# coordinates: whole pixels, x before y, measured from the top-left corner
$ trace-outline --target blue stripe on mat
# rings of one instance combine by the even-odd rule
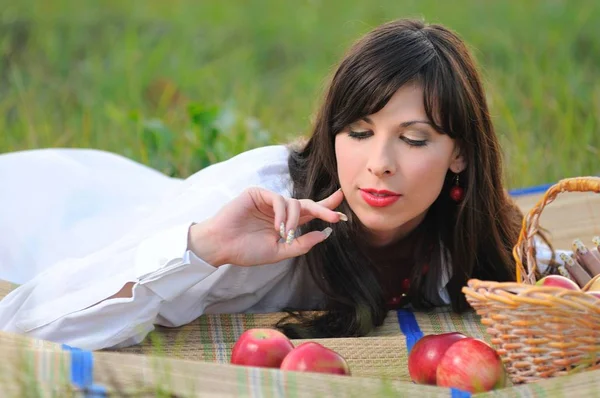
[[[471,397],[471,393],[457,389],[453,388],[451,388],[451,398],[469,398]]]
[[[404,309],[397,310],[398,322],[402,332],[406,337],[407,352],[410,352],[413,346],[423,335],[421,330],[412,311]]]
[[[84,350],[64,344],[62,344],[62,349],[70,353],[71,359],[71,368],[70,375],[72,384],[83,392],[83,398],[93,398],[106,397],[107,393],[106,388],[100,385],[93,383],[93,352]]]
[[[559,182],[557,181],[554,183],[540,185],[509,190],[509,194],[512,196],[518,196],[531,194],[542,193],[546,192],[549,188]],[[600,177],[600,175],[591,175],[594,177]]]
[[[519,196],[538,193],[542,193],[547,191],[553,184],[545,184],[543,185],[528,187],[517,189],[510,190],[509,193],[512,196]]]

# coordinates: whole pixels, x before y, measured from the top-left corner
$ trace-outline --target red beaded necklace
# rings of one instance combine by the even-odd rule
[[[410,298],[408,294],[411,284],[410,278],[403,278],[399,291],[395,294],[390,297],[386,302],[388,310],[394,310],[399,309],[403,307],[409,303]],[[428,265],[426,264],[423,268],[423,274],[426,274],[428,271]]]

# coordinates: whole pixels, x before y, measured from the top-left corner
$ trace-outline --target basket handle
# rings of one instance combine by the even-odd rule
[[[550,187],[544,195],[529,212],[523,219],[521,231],[517,242],[513,249],[513,256],[516,262],[516,281],[522,283],[535,284],[535,272],[537,265],[535,256],[532,251],[535,246],[534,238],[538,230],[539,218],[545,206],[551,203],[559,193],[566,192],[591,192],[600,193],[600,177],[576,177],[559,180],[559,182]],[[527,262],[527,273],[525,270],[522,259],[524,254],[526,254]]]

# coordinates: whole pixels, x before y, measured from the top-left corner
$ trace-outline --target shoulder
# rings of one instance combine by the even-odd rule
[[[289,154],[289,148],[284,145],[269,145],[271,146],[258,147],[241,153],[229,159],[226,163],[250,163],[258,166],[263,165],[267,165],[276,162],[287,162]]]
[[[289,153],[288,147],[281,145],[272,145],[251,149],[241,153],[226,160],[212,165],[201,170],[194,175],[205,172],[223,171],[228,170],[240,172],[243,171],[254,171],[266,168],[271,168],[275,166],[287,165]]]
[[[291,190],[291,182],[288,165],[289,149],[284,145],[271,145],[246,151],[227,160],[212,165],[199,171],[186,179],[186,184],[198,186],[216,186],[234,195],[251,186],[259,186],[283,194],[289,194]]]

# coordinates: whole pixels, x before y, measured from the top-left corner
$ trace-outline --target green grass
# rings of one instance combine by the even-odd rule
[[[5,0],[0,7],[0,152],[42,147],[94,147],[120,153],[172,175],[186,176],[209,164],[258,145],[283,142],[310,131],[311,119],[319,103],[323,87],[339,58],[353,41],[377,24],[399,17],[423,17],[429,22],[440,22],[455,30],[469,43],[483,71],[493,117],[504,148],[508,185],[513,188],[556,181],[563,177],[600,173],[599,157],[600,65],[600,4],[596,1],[421,1],[247,0],[194,1],[172,0],[119,1],[13,0],[10,6]]]

